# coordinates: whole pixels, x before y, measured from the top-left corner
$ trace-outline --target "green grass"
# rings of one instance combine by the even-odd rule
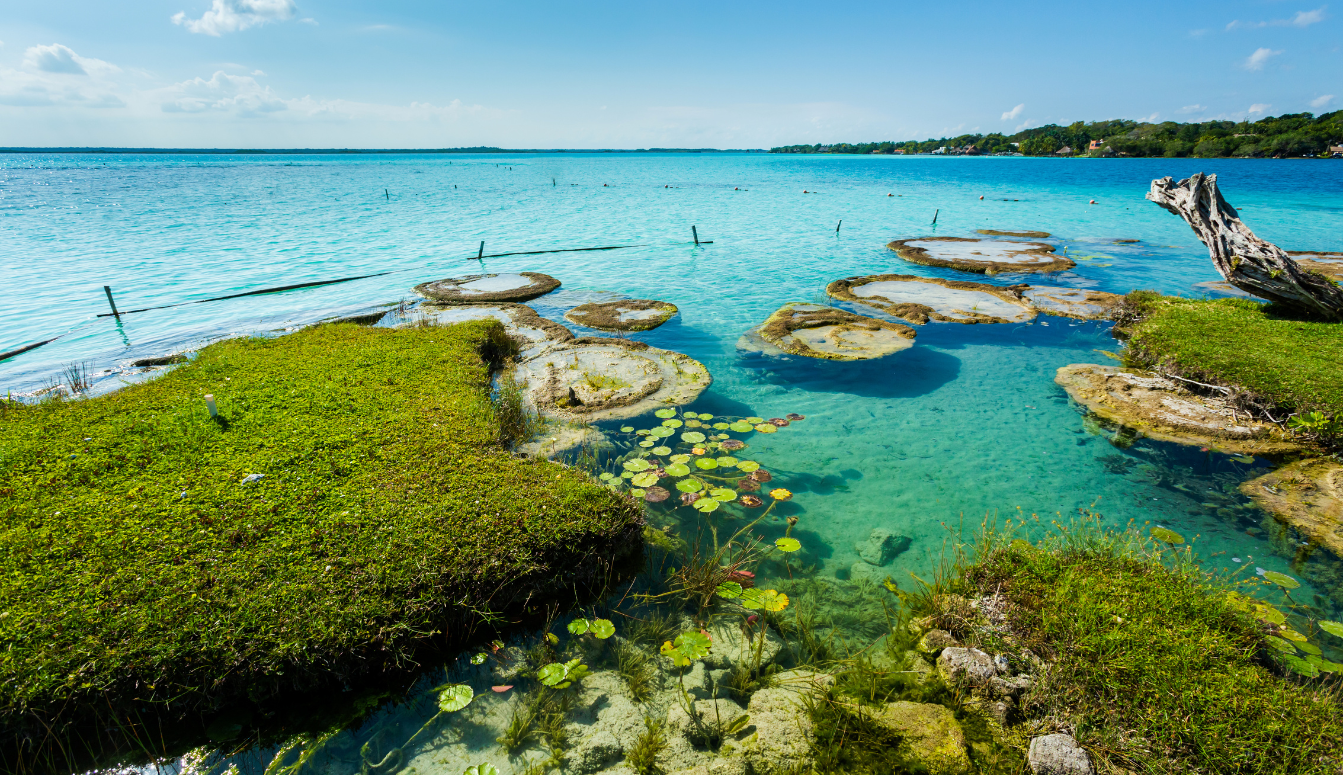
[[[1067,538],[1037,548],[1020,541],[988,552],[966,571],[974,590],[986,594],[1001,589],[1009,604],[1009,626],[1036,653],[1055,663],[1026,709],[1031,717],[1065,718],[1077,728],[1079,740],[1098,758],[1135,771],[1231,773],[1335,773],[1343,760],[1343,710],[1335,682],[1297,683],[1271,670],[1261,628],[1229,602],[1223,584],[1207,576],[1185,553],[1157,552],[1131,534],[1099,533],[1094,527],[1090,538],[1080,541]]]
[[[1333,416],[1343,415],[1343,356],[1343,324],[1305,320],[1275,314],[1275,307],[1244,299],[1194,300],[1159,296],[1151,292],[1134,292],[1127,298],[1127,307],[1139,320],[1127,328],[1130,365],[1148,368],[1159,366],[1177,375],[1202,382],[1242,388],[1290,412],[1318,410]]]
[[[638,549],[641,508],[594,484],[580,472],[547,462],[514,458],[498,443],[504,431],[489,396],[489,364],[508,356],[512,347],[497,322],[392,331],[341,324],[311,328],[281,338],[231,340],[208,346],[191,362],[153,381],[90,400],[0,405],[0,730],[9,742],[28,736],[26,758],[59,749],[79,729],[105,730],[154,707],[204,715],[219,704],[245,697],[260,703],[281,692],[336,685],[350,676],[411,668],[424,646],[461,644],[498,612],[517,612],[525,599],[569,596],[606,576],[612,556]],[[223,421],[211,421],[201,398],[213,393]],[[265,474],[258,484],[240,485],[252,473]]]

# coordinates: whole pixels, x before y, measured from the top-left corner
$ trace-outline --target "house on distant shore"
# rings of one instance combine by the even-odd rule
[[[947,153],[947,147],[944,146],[932,151],[932,154],[937,155],[943,155]]]
[[[896,155],[904,155],[905,151],[902,149],[897,149],[892,152],[892,153]]]
[[[1092,140],[1089,145],[1088,150],[1093,151],[1100,150],[1104,145],[1104,140]]]
[[[1073,149],[1069,146],[1065,145],[1062,148],[1055,152],[1055,155],[1066,156],[1072,155]]]
[[[1328,149],[1329,154],[1334,157],[1343,157],[1343,144],[1331,146]]]

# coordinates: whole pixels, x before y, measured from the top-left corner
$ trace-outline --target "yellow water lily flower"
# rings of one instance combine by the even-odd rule
[[[780,501],[786,501],[791,499],[793,494],[789,490],[782,488],[777,488],[770,491],[769,495],[774,499]]]

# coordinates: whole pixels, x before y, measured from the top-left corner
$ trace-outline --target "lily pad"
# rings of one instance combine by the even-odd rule
[[[701,416],[697,413],[692,411],[684,412],[683,416],[688,419],[695,419]]]
[[[698,413],[698,419],[702,421],[706,421],[714,419],[714,415],[705,413]]]
[[[721,431],[730,429],[730,424],[723,422],[719,422],[711,424],[713,429]]]
[[[716,592],[717,595],[725,599],[735,599],[740,597],[743,591],[743,587],[739,583],[730,581],[718,585]]]
[[[662,422],[662,426],[675,429],[680,427],[684,424],[681,420],[675,419],[667,419]]]
[[[778,427],[769,423],[761,423],[754,426],[754,430],[758,432],[767,434],[770,433],[774,433],[778,431]]]
[[[653,454],[661,456],[665,456],[671,454],[671,448],[666,446],[657,446],[652,449]]]
[[[624,461],[623,466],[627,471],[640,472],[650,468],[650,464],[644,458],[635,458]]]
[[[659,409],[654,412],[655,417],[663,419],[671,418],[676,416],[676,410],[672,408],[662,408],[664,409]]]
[[[620,428],[620,431],[624,433],[631,433],[635,431],[635,427],[626,425]]]
[[[664,501],[670,496],[670,492],[666,489],[660,486],[654,486],[646,489],[644,495],[645,502],[656,503]]]
[[[755,416],[745,418],[744,421],[752,425],[758,424],[764,422],[764,418],[760,417],[753,417]]]
[[[700,421],[692,419],[685,422],[685,426],[689,428],[696,428],[703,427],[703,425]]]
[[[1263,574],[1263,578],[1277,585],[1286,589],[1295,589],[1299,587],[1300,583],[1291,577],[1281,573],[1270,571]]]
[[[1179,534],[1166,528],[1158,527],[1153,526],[1150,531],[1150,535],[1157,540],[1172,545],[1183,544],[1185,539]]]
[[[608,472],[602,472],[598,478],[604,481],[609,480],[615,478],[615,474]]]
[[[672,463],[687,463],[692,457],[688,454],[679,454],[673,455],[669,458]]]
[[[466,768],[462,775],[498,775],[498,771],[492,764],[486,763],[483,763]]]
[[[719,501],[711,497],[709,498],[700,498],[693,503],[693,508],[703,513],[709,513],[718,509],[721,505]]]
[[[743,421],[737,421],[729,424],[729,429],[735,432],[743,433],[754,430],[754,426],[750,423]]]
[[[639,488],[632,488],[630,491],[630,495],[636,498],[643,498],[646,493],[645,489]]]
[[[676,477],[680,477],[687,476],[690,472],[690,468],[683,463],[672,463],[665,468],[666,472],[669,476]]]
[[[672,659],[674,664],[681,667],[689,665],[693,660],[700,659],[708,655],[712,645],[710,638],[702,632],[694,631],[689,631],[676,636],[675,642],[669,641],[665,642],[659,651],[662,655]]]
[[[653,447],[655,443],[654,441],[645,439],[645,440],[639,442],[638,446],[645,448],[649,448]]]
[[[727,488],[714,488],[708,494],[714,499],[721,502],[729,502],[735,500],[737,494],[735,490]]]
[[[675,431],[671,428],[663,426],[659,426],[650,431],[650,436],[657,438],[667,438],[674,435]]]
[[[636,472],[631,470],[627,470],[621,473],[620,477],[624,479],[632,479],[636,474]],[[614,482],[618,484],[620,482]]]
[[[654,473],[650,471],[646,471],[635,476],[631,481],[634,486],[644,488],[657,484],[659,477]]]
[[[687,478],[677,482],[676,486],[679,491],[687,493],[694,493],[702,490],[703,486],[698,480]]]
[[[438,702],[441,712],[455,712],[464,708],[470,704],[474,697],[474,691],[470,686],[463,684],[454,684],[446,687],[439,693]]]
[[[800,542],[796,539],[789,537],[781,537],[775,541],[775,545],[780,551],[787,552],[797,552],[801,547]]]
[[[596,619],[591,622],[590,631],[598,639],[606,639],[610,637],[616,632],[613,624],[610,620],[604,619]]]
[[[747,460],[740,460],[736,467],[743,472],[750,473],[758,470],[760,466],[758,462]]]
[[[581,635],[589,631],[591,623],[587,619],[577,618],[569,623],[567,626],[568,631],[574,635]]]
[[[730,456],[722,456],[716,459],[717,465],[720,467],[728,468],[735,467],[739,461],[738,459]]]
[[[1321,621],[1317,623],[1322,630],[1336,637],[1343,638],[1343,623],[1331,621]]]
[[[703,433],[696,431],[689,431],[681,434],[681,439],[686,442],[691,443],[697,443],[705,441],[706,437]]]
[[[750,589],[744,590],[741,598],[743,607],[756,610],[762,609],[771,612],[777,612],[786,608],[789,602],[787,595],[775,590],[763,589]]]
[[[708,458],[702,458],[695,461],[697,467],[704,470],[712,470],[718,467],[716,460]]]

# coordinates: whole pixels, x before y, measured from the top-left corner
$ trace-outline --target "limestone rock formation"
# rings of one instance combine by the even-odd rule
[[[1330,320],[1343,320],[1343,289],[1322,276],[1306,271],[1282,249],[1256,236],[1239,218],[1237,211],[1225,201],[1217,187],[1217,176],[1197,173],[1177,184],[1169,177],[1154,180],[1146,198],[1185,220],[1208,248],[1215,267],[1229,283],[1259,297],[1284,304]]]
[[[1286,437],[1277,426],[1257,421],[1237,410],[1224,398],[1191,393],[1174,380],[1159,375],[1134,373],[1111,367],[1092,364],[1072,364],[1057,370],[1055,382],[1064,388],[1073,399],[1103,419],[1125,426],[1152,438],[1246,454],[1273,455],[1299,450],[1300,446]]]
[[[531,307],[521,304],[503,302],[454,304],[424,303],[413,309],[404,321],[397,323],[397,327],[418,325],[421,321],[441,325],[492,318],[500,321],[510,335],[518,338],[523,344],[525,357],[551,345],[574,339],[572,332],[564,326],[542,317]]]
[[[874,721],[902,737],[908,746],[911,757],[931,775],[967,775],[973,770],[964,733],[951,710],[941,705],[900,701],[887,704],[873,714]]]
[[[655,329],[678,313],[678,307],[668,302],[656,300],[626,299],[607,302],[593,302],[582,304],[565,313],[565,319],[575,324],[604,331],[615,331],[634,332]]]
[[[489,302],[520,302],[539,297],[560,287],[560,281],[548,275],[531,272],[520,273],[480,274],[432,281],[415,286],[414,291],[425,298],[448,303]]]
[[[560,419],[593,421],[634,417],[659,408],[690,403],[710,384],[711,379],[704,365],[682,354],[650,347],[637,341],[611,338],[579,338],[556,346],[523,360],[515,369],[514,379],[525,386],[532,405],[544,415]]]
[[[997,672],[993,659],[986,653],[977,649],[955,646],[942,649],[937,661],[938,672],[943,681],[952,686],[975,687],[987,685],[995,676]]]
[[[909,537],[897,534],[884,527],[877,527],[872,530],[867,540],[856,545],[855,549],[864,561],[875,566],[886,566],[897,556],[910,547],[911,541]]]
[[[1101,320],[1110,319],[1116,307],[1123,297],[1118,294],[1089,290],[1059,287],[1037,286],[1025,286],[1020,289],[1021,297],[1036,310],[1046,314],[1086,320]]]
[[[986,229],[977,229],[975,233],[988,236],[1000,236],[1033,239],[1042,239],[1050,237],[1051,233],[1040,231],[1017,231]]]
[[[1343,282],[1343,252],[1307,251],[1286,251],[1302,269],[1319,273],[1331,280],[1338,282]]]
[[[773,687],[759,690],[752,696],[747,709],[754,732],[743,744],[745,756],[757,772],[785,772],[805,767],[810,761],[810,755],[813,724],[803,705],[802,694],[814,688],[823,688],[834,681],[827,675],[798,670],[777,675]]]
[[[1295,527],[1312,540],[1324,546],[1336,556],[1343,558],[1343,464],[1327,458],[1298,461],[1242,484],[1240,490],[1276,518]]]
[[[910,348],[914,345],[915,330],[908,326],[858,315],[839,309],[813,304],[795,302],[785,305],[770,316],[765,323],[744,336],[738,347],[745,350],[759,350],[768,354],[790,354],[822,359],[847,361],[877,358]]]
[[[1055,255],[1053,246],[1046,243],[951,237],[928,237],[893,241],[887,245],[906,261],[923,265],[950,268],[968,272],[986,274],[1033,272],[1054,272],[1072,269],[1077,264],[1063,256]]]
[[[1028,760],[1032,775],[1092,775],[1093,771],[1089,756],[1071,735],[1059,733],[1032,738],[1029,745]]]

